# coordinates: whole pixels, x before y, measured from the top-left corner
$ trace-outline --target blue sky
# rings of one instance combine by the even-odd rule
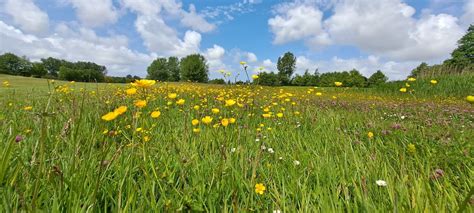
[[[82,60],[93,61],[107,66],[109,74],[121,76],[129,74],[145,76],[147,67],[153,59],[172,55],[180,57],[193,53],[202,53],[208,60],[211,78],[219,77],[218,70],[224,69],[236,74],[240,72],[239,61],[247,61],[252,71],[257,73],[258,67],[264,67],[266,72],[276,70],[276,59],[287,51],[293,52],[297,58],[297,73],[318,68],[320,72],[349,70],[355,68],[367,76],[379,69],[383,71],[392,79],[403,79],[411,70],[423,61],[433,64],[445,60],[456,46],[456,42],[465,32],[469,24],[474,23],[474,0],[456,0],[452,1],[436,0],[305,0],[287,1],[265,0],[203,0],[199,1],[181,0],[0,0],[0,52],[12,52],[36,60],[51,56],[73,61]]]

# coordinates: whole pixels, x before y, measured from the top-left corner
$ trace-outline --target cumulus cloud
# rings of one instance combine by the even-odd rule
[[[252,63],[257,61],[258,60],[257,56],[253,53],[251,52],[249,52],[246,54],[247,62]]]
[[[118,12],[113,5],[112,0],[69,0],[76,12],[78,18],[85,26],[92,27],[96,27],[101,26],[105,24],[115,23],[118,18]]]
[[[471,24],[474,24],[474,0],[467,0],[465,4],[464,5],[463,9],[464,13],[462,17],[461,16],[461,20],[463,24],[463,25],[468,26]]]
[[[381,0],[377,1],[367,0],[348,0],[332,1],[333,14],[324,20],[318,7],[321,2],[308,0],[303,2],[281,4],[275,11],[277,15],[269,20],[269,25],[275,37],[274,42],[278,44],[294,41],[301,40],[311,47],[331,44],[350,45],[360,48],[370,54],[376,54],[386,57],[391,60],[413,61],[420,60],[433,60],[447,57],[456,46],[457,40],[463,35],[464,31],[456,17],[446,14],[424,14],[419,18],[414,17],[415,9],[399,0]],[[466,17],[469,17],[471,0],[466,5]]]
[[[47,13],[43,12],[38,6],[36,6],[32,0],[6,0],[4,7],[4,12],[8,14],[13,17],[13,20],[15,24],[19,25],[20,28],[26,32],[31,33],[43,33],[47,31],[49,25],[49,21]]]
[[[124,75],[128,74],[143,75],[147,65],[151,62],[156,55],[148,55],[134,51],[126,47],[126,41],[123,36],[119,36],[101,37],[86,29],[82,29],[75,31],[69,28],[65,25],[60,25],[57,29],[56,33],[45,37],[38,37],[34,35],[26,33],[12,26],[0,21],[0,40],[2,41],[1,52],[12,52],[19,55],[25,55],[29,57],[34,61],[47,57],[55,57],[73,61],[92,61],[107,66],[110,75]]]

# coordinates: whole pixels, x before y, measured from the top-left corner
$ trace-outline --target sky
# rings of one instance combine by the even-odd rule
[[[183,57],[189,54],[200,53],[206,57],[211,79],[221,77],[218,71],[223,69],[235,75],[242,72],[239,62],[246,61],[252,73],[260,72],[259,67],[264,67],[264,71],[276,71],[276,60],[289,50],[297,57],[296,73],[313,72],[318,69],[320,73],[356,69],[367,77],[380,69],[392,80],[404,79],[419,63],[437,64],[450,57],[450,53],[456,48],[457,42],[466,32],[468,25],[474,23],[474,0],[289,0],[285,1],[269,0],[97,0],[0,0],[0,53],[10,52],[27,57],[34,62],[47,57],[61,58],[71,61],[92,61],[107,67],[109,75],[117,76],[134,75],[145,77],[147,67],[155,58],[173,56]]]

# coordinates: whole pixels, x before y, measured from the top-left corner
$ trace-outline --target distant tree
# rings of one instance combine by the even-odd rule
[[[258,75],[259,76],[258,81],[259,85],[272,86],[276,86],[280,85],[280,83],[279,76],[276,74],[272,72],[268,73],[267,72],[263,72]]]
[[[415,77],[419,76],[421,73],[425,72],[430,68],[427,63],[423,62],[421,64],[411,71],[411,72],[410,76]]]
[[[444,63],[449,65],[462,66],[460,67],[472,66],[474,63],[474,25],[471,24],[467,32],[458,42],[458,46],[451,54],[452,58],[445,61]]]
[[[177,82],[181,80],[180,73],[180,66],[179,59],[176,57],[169,57],[167,63],[167,67],[169,71],[170,77],[169,75],[169,80],[172,81]]]
[[[65,61],[63,60],[50,57],[46,58],[42,58],[41,61],[42,62],[44,67],[47,71],[47,74],[52,77],[56,77],[58,76],[59,68],[63,65]]]
[[[350,71],[349,72],[349,76],[346,80],[345,82],[346,86],[351,87],[366,87],[367,85],[367,78],[362,75],[358,70],[354,69]]]
[[[368,80],[368,85],[371,86],[375,86],[380,85],[386,82],[388,79],[382,71],[378,70],[370,76]]]
[[[208,80],[208,66],[205,57],[199,54],[191,54],[181,59],[180,64],[180,72],[182,80],[188,81],[199,82],[207,82]]]
[[[164,81],[168,81],[170,75],[167,68],[167,59],[165,58],[158,58],[154,60],[147,69],[148,74],[147,78],[155,80]]]
[[[291,77],[294,72],[296,68],[296,57],[291,52],[287,52],[282,56],[284,57],[279,57],[277,63],[278,74],[281,84],[286,85],[288,85],[290,81]]]
[[[0,73],[3,73],[13,75],[18,75],[29,76],[31,71],[31,64],[26,57],[20,57],[15,55],[15,54],[10,53],[6,53],[2,55],[0,55]]]
[[[36,63],[33,63],[31,68],[31,72],[30,72],[33,77],[35,77],[39,78],[45,76],[48,72],[45,68],[43,64],[44,63],[38,62],[34,62]]]
[[[226,84],[225,80],[223,79],[211,79],[213,80],[209,80],[208,83],[213,84]]]

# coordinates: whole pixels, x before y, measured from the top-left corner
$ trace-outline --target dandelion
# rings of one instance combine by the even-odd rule
[[[430,83],[434,85],[438,83],[438,81],[436,80],[431,80]]]
[[[184,99],[178,99],[180,100],[176,101],[176,104],[179,105],[184,105],[185,101]]]
[[[127,95],[133,95],[137,93],[137,89],[135,88],[130,88],[125,91]]]
[[[236,101],[232,99],[227,100],[225,102],[225,106],[229,107],[235,105]]]
[[[117,108],[113,111],[116,113],[119,115],[120,115],[124,114],[127,110],[127,107],[125,106],[121,106]]]
[[[177,94],[175,93],[169,93],[168,96],[169,99],[173,99],[177,98]]]
[[[106,121],[110,121],[116,119],[118,115],[116,112],[110,112],[106,114],[101,117],[102,119]]]
[[[157,83],[156,82],[155,80],[150,80],[144,79],[140,80],[137,80],[134,82],[130,84],[135,87],[148,88],[152,87],[152,86]]]
[[[278,118],[282,118],[283,117],[283,113],[279,112],[281,113],[277,113],[277,116]]]
[[[371,139],[374,137],[374,133],[369,131],[367,134],[368,138]]]
[[[221,111],[217,108],[214,108],[211,110],[213,114],[217,114]]]
[[[266,187],[261,183],[257,183],[255,186],[255,192],[260,195],[263,195],[265,190],[266,190]]]
[[[407,88],[400,88],[399,91],[403,93],[407,92]]]
[[[195,126],[199,124],[199,120],[195,119],[193,119],[192,122],[191,122],[193,126]]]
[[[469,96],[466,97],[466,101],[470,103],[474,103],[474,96],[469,95]]]
[[[381,187],[386,187],[387,185],[386,181],[382,180],[378,180],[376,181],[376,185],[377,185]]]
[[[141,108],[145,107],[147,105],[147,101],[145,100],[136,100],[134,104],[136,107]]]
[[[161,113],[160,111],[154,111],[151,113],[151,117],[153,118],[157,118],[160,117]]]
[[[233,124],[237,121],[236,120],[235,118],[229,118],[229,123]]]
[[[342,82],[334,82],[335,86],[338,87],[342,86],[343,85]]]
[[[193,128],[193,133],[200,133],[201,129],[200,131],[200,128]]]
[[[211,123],[213,119],[213,118],[209,116],[205,116],[205,117],[201,119],[202,122],[207,125]]]
[[[221,120],[221,122],[222,126],[227,127],[229,124],[229,120],[225,118]]]

